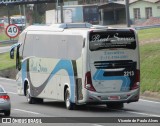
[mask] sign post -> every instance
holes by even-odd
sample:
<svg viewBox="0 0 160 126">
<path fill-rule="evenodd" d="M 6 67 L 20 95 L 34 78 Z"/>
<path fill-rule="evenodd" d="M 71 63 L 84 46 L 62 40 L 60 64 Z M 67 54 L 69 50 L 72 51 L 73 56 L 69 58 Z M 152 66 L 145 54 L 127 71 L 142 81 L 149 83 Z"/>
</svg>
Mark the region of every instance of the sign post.
<svg viewBox="0 0 160 126">
<path fill-rule="evenodd" d="M 14 24 L 11 24 L 7 26 L 6 31 L 6 35 L 11 38 L 13 38 L 17 37 L 20 32 L 19 28 L 17 28 L 19 27 Z"/>
</svg>

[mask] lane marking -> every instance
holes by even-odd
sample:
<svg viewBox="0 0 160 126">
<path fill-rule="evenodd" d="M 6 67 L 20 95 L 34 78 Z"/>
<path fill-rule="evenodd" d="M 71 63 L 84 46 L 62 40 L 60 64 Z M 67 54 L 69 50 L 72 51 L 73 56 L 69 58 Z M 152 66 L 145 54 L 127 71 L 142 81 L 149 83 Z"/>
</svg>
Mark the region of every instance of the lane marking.
<svg viewBox="0 0 160 126">
<path fill-rule="evenodd" d="M 0 80 L 12 81 L 16 82 L 16 80 L 7 78 L 0 77 Z"/>
<path fill-rule="evenodd" d="M 0 54 L 6 53 L 10 51 L 1 51 Z"/>
<path fill-rule="evenodd" d="M 96 124 L 91 124 L 94 126 L 102 126 L 104 125 Z"/>
<path fill-rule="evenodd" d="M 13 92 L 8 92 L 6 93 L 12 94 L 16 94 L 17 96 L 17 93 Z"/>
<path fill-rule="evenodd" d="M 29 113 L 39 115 L 40 113 L 30 111 L 19 109 L 14 109 L 12 110 L 19 111 Z"/>
<path fill-rule="evenodd" d="M 117 110 L 120 111 L 121 111 L 134 114 L 142 115 L 147 116 L 160 117 L 160 115 L 151 114 L 145 113 L 136 112 L 121 110 Z M 14 110 L 28 113 L 36 114 L 40 114 L 40 113 L 29 111 L 18 109 L 14 109 Z M 148 102 L 158 104 L 160 104 L 160 102 L 148 100 L 140 99 L 140 101 Z M 0 80 L 4 80 L 13 81 L 15 82 L 15 80 L 6 78 L 0 78 Z M 94 124 L 92 125 L 97 126 L 102 126 L 104 125 Z M 14 92 L 9 92 L 7 93 L 14 94 L 18 94 Z"/>
<path fill-rule="evenodd" d="M 160 102 L 156 101 L 146 100 L 142 99 L 138 99 L 141 101 L 153 103 L 160 104 Z"/>
</svg>

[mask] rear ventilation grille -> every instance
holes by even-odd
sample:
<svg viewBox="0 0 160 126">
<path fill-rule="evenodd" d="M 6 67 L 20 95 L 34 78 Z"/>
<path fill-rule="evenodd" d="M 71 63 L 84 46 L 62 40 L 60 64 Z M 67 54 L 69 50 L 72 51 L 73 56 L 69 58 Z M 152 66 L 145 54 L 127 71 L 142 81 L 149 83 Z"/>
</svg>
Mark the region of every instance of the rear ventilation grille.
<svg viewBox="0 0 160 126">
<path fill-rule="evenodd" d="M 94 62 L 94 66 L 98 69 L 104 69 L 119 68 L 130 68 L 132 66 L 134 66 L 132 65 L 136 63 L 130 60 L 121 60 L 119 61 L 96 61 Z"/>
</svg>

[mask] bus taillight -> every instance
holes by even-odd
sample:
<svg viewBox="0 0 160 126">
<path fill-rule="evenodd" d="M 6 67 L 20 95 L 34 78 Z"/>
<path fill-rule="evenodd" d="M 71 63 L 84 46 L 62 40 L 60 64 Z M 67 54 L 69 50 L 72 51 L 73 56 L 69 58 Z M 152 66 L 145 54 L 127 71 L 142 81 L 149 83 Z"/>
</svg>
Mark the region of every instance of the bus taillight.
<svg viewBox="0 0 160 126">
<path fill-rule="evenodd" d="M 91 73 L 92 72 L 87 72 L 85 75 L 85 88 L 88 90 L 96 92 L 94 91 L 96 91 L 92 84 Z"/>
<path fill-rule="evenodd" d="M 131 90 L 133 90 L 139 88 L 140 80 L 140 70 L 136 70 L 136 76 L 134 84 L 131 88 Z"/>
</svg>

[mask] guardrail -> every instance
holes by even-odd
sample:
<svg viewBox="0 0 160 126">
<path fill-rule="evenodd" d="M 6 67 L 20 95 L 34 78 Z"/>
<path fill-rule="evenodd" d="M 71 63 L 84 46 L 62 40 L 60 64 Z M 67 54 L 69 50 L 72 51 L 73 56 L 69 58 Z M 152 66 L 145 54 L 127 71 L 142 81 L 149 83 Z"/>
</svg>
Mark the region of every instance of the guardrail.
<svg viewBox="0 0 160 126">
<path fill-rule="evenodd" d="M 156 28 L 160 27 L 160 24 L 156 25 L 152 25 L 144 26 L 134 26 L 135 29 L 138 30 L 146 29 L 151 28 Z"/>
<path fill-rule="evenodd" d="M 18 40 L 7 40 L 3 41 L 0 41 L 0 44 L 14 44 L 18 42 Z"/>
</svg>

